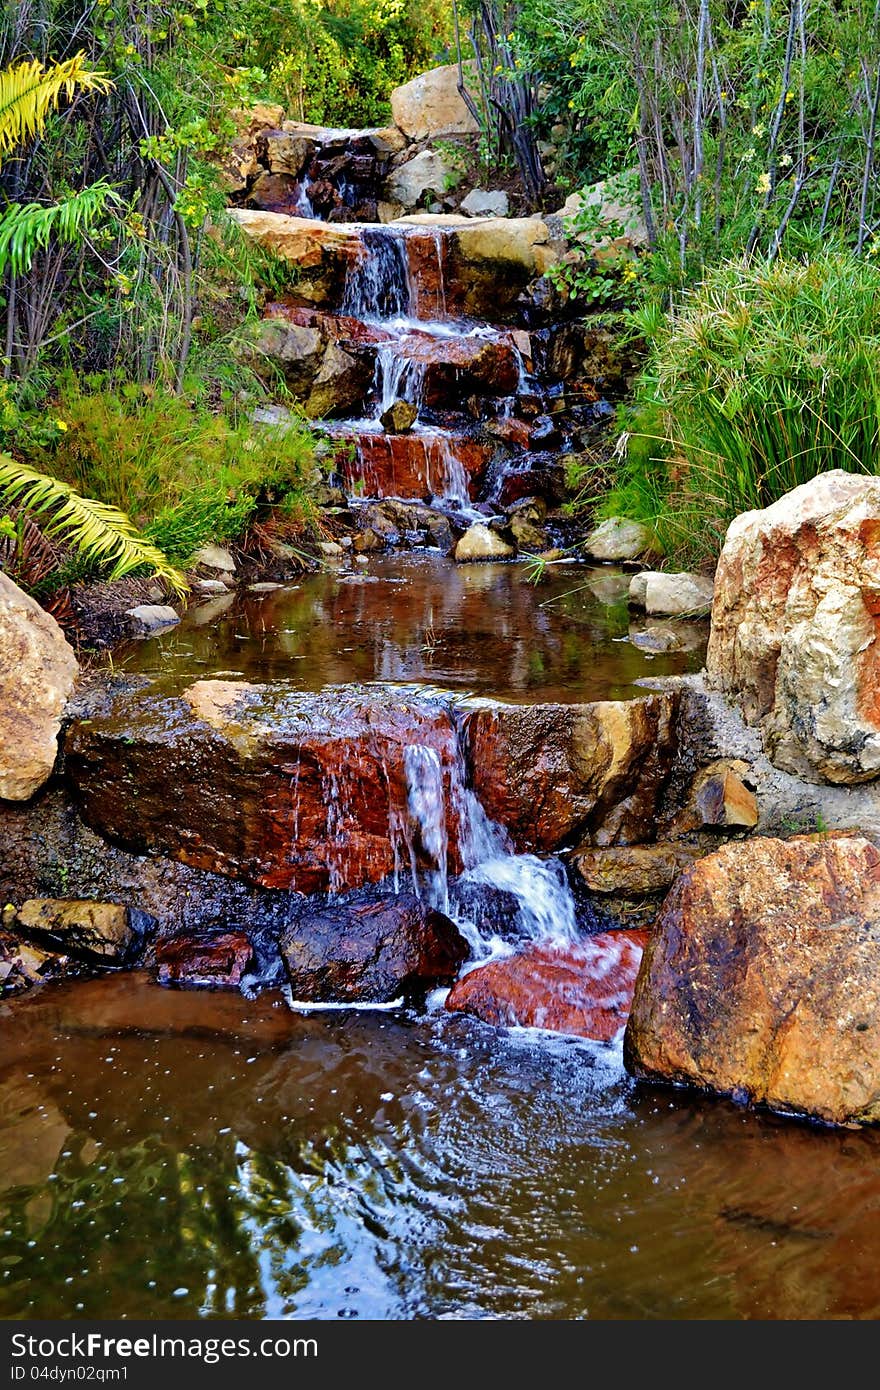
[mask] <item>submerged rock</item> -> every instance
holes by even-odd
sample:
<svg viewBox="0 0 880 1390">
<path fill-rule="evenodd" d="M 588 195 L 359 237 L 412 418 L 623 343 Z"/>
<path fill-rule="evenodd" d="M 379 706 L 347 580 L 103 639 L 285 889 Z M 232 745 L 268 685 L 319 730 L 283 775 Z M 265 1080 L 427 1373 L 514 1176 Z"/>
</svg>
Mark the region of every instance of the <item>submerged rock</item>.
<svg viewBox="0 0 880 1390">
<path fill-rule="evenodd" d="M 503 539 L 498 533 L 482 523 L 473 523 L 455 545 L 454 558 L 457 563 L 509 559 L 515 556 L 517 548 Z"/>
<path fill-rule="evenodd" d="M 281 937 L 281 951 L 294 999 L 306 1002 L 384 1002 L 453 981 L 469 950 L 451 919 L 416 899 L 411 892 L 388 897 L 359 895 L 346 902 L 311 905 Z"/>
<path fill-rule="evenodd" d="M 780 1110 L 810 1115 L 837 1125 L 880 1121 L 880 849 L 857 835 L 822 835 L 783 840 L 761 838 L 730 844 L 698 862 L 677 881 L 665 902 L 644 957 L 625 1040 L 626 1065 L 639 1078 L 691 1085 Z"/>
<path fill-rule="evenodd" d="M 836 470 L 819 475 L 766 509 L 740 515 L 729 527 L 716 575 L 716 595 L 707 659 L 710 682 L 739 704 L 747 721 L 761 727 L 768 753 L 777 766 L 808 779 L 853 784 L 880 777 L 880 479 Z"/>
<path fill-rule="evenodd" d="M 0 570 L 0 799 L 26 801 L 46 782 L 55 764 L 62 711 L 73 689 L 79 668 L 74 652 L 54 619 Z"/>
<path fill-rule="evenodd" d="M 451 1012 L 465 1012 L 497 1026 L 526 1026 L 585 1037 L 602 1042 L 612 1041 L 626 1024 L 646 937 L 644 932 L 623 930 L 595 935 L 569 947 L 534 946 L 514 956 L 497 960 L 469 971 L 451 990 L 444 1006 Z"/>
</svg>

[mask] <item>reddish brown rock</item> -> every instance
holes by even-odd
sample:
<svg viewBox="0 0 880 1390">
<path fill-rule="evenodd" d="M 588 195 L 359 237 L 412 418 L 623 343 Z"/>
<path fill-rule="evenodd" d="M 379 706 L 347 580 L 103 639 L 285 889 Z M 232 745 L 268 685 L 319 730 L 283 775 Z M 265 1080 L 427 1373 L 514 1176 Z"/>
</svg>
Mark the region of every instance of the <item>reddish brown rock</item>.
<svg viewBox="0 0 880 1390">
<path fill-rule="evenodd" d="M 510 958 L 498 960 L 472 970 L 456 983 L 445 1001 L 447 1010 L 465 1012 L 497 1026 L 527 1026 L 586 1037 L 603 1042 L 612 1041 L 625 1025 L 647 935 L 640 931 L 623 930 L 596 935 L 563 950 L 536 946 Z"/>
<path fill-rule="evenodd" d="M 493 451 L 491 445 L 467 437 L 423 432 L 394 436 L 378 431 L 357 435 L 353 457 L 344 458 L 341 464 L 348 488 L 361 490 L 365 496 L 380 498 L 404 498 L 426 500 L 458 493 L 459 468 L 465 472 L 471 497 L 475 497 Z"/>
<path fill-rule="evenodd" d="M 717 572 L 707 664 L 710 681 L 738 703 L 747 721 L 762 728 L 768 753 L 778 766 L 809 779 L 848 784 L 872 780 L 880 773 L 880 479 L 836 470 L 821 474 L 766 509 L 740 515 L 729 527 Z"/>
<path fill-rule="evenodd" d="M 312 1002 L 386 1001 L 452 981 L 469 951 L 452 920 L 406 893 L 389 897 L 371 898 L 365 894 L 355 895 L 347 902 L 310 906 L 282 937 L 281 950 L 294 999 Z"/>
<path fill-rule="evenodd" d="M 156 947 L 155 956 L 159 983 L 166 986 L 205 988 L 237 988 L 252 959 L 253 951 L 248 937 L 241 931 L 227 931 L 219 933 L 182 934 L 161 941 Z"/>
<path fill-rule="evenodd" d="M 655 820 L 660 797 L 670 773 L 675 744 L 674 723 L 677 696 L 667 692 L 627 702 L 606 701 L 577 705 L 504 705 L 474 700 L 463 719 L 463 733 L 476 793 L 489 816 L 508 828 L 519 850 L 551 851 L 585 839 L 595 845 L 640 843 Z"/>
<path fill-rule="evenodd" d="M 677 881 L 666 900 L 644 956 L 625 1041 L 625 1060 L 636 1077 L 690 1085 L 840 1125 L 880 1121 L 880 849 L 857 835 L 824 835 L 783 840 L 761 838 L 730 844 L 697 863 Z"/>
<path fill-rule="evenodd" d="M 447 789 L 458 751 L 450 714 L 442 702 L 390 689 L 367 693 L 356 688 L 337 688 L 325 695 L 296 692 L 283 685 L 251 686 L 242 681 L 197 681 L 182 697 L 163 697 L 140 684 L 115 690 L 101 711 L 71 726 L 65 745 L 66 775 L 88 825 L 110 840 L 137 851 L 164 854 L 193 866 L 271 888 L 292 888 L 303 893 L 336 891 L 382 880 L 408 852 L 403 842 L 408 825 L 405 751 L 414 742 L 436 751 Z M 457 826 L 453 805 L 447 816 L 454 867 Z"/>
</svg>

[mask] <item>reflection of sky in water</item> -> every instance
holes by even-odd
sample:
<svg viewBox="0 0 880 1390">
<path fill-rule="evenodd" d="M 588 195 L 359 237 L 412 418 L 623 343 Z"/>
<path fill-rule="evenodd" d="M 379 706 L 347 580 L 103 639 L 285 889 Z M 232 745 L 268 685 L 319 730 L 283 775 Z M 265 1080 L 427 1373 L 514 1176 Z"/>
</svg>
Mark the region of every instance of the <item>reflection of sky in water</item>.
<svg viewBox="0 0 880 1390">
<path fill-rule="evenodd" d="M 179 626 L 158 637 L 114 654 L 114 665 L 125 670 L 167 674 L 182 684 L 194 678 L 233 672 L 254 679 L 287 679 L 308 690 L 354 681 L 416 681 L 513 700 L 583 700 L 630 697 L 643 693 L 635 683 L 639 679 L 700 669 L 705 646 L 706 624 L 676 624 L 683 650 L 656 656 L 637 649 L 629 638 L 651 624 L 630 616 L 626 602 L 629 574 L 568 564 L 548 571 L 541 585 L 529 584 L 523 565 L 477 564 L 458 566 L 433 554 L 372 560 L 368 572 L 317 574 L 265 595 L 223 596 L 193 608 Z"/>
<path fill-rule="evenodd" d="M 640 1092 L 623 1076 L 619 1050 L 521 1031 L 501 1034 L 462 1018 L 357 1014 L 298 1017 L 264 999 L 162 991 L 134 976 L 52 987 L 0 1014 L 0 1316 L 477 1317 L 877 1317 L 880 1307 L 876 1252 L 880 1206 L 877 1135 L 839 1134 L 665 1091 Z"/>
</svg>

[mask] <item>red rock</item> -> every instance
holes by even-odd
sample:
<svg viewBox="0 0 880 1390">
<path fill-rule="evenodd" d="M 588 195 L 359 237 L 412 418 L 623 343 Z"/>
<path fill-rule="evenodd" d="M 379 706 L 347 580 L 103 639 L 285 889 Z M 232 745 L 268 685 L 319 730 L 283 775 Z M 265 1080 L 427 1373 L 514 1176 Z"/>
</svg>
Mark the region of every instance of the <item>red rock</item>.
<svg viewBox="0 0 880 1390">
<path fill-rule="evenodd" d="M 364 495 L 377 498 L 398 498 L 428 500 L 457 491 L 454 482 L 458 466 L 464 470 L 471 498 L 475 498 L 483 475 L 493 452 L 492 446 L 466 437 L 423 432 L 392 436 L 379 431 L 357 435 L 355 457 L 342 460 L 341 466 L 349 489 L 354 490 L 361 484 Z"/>
<path fill-rule="evenodd" d="M 478 702 L 464 714 L 462 735 L 472 773 L 474 789 L 488 815 L 508 829 L 518 850 L 552 851 L 574 842 L 575 836 L 594 845 L 643 843 L 647 827 L 654 825 L 661 795 L 670 773 L 675 745 L 674 719 L 677 703 L 674 693 L 662 693 L 631 701 L 604 701 L 576 705 L 542 704 L 518 706 Z"/>
<path fill-rule="evenodd" d="M 215 935 L 207 933 L 177 935 L 158 943 L 155 953 L 159 984 L 166 985 L 202 988 L 237 988 L 252 958 L 252 946 L 244 932 L 228 931 Z"/>
<path fill-rule="evenodd" d="M 161 853 L 194 866 L 270 888 L 291 888 L 303 893 L 339 891 L 384 879 L 409 852 L 403 840 L 408 821 L 405 752 L 414 743 L 435 749 L 445 782 L 451 868 L 456 867 L 457 821 L 448 783 L 459 752 L 450 714 L 442 702 L 418 698 L 392 688 L 371 693 L 339 687 L 324 695 L 292 691 L 284 685 L 252 686 L 240 681 L 197 681 L 182 696 L 167 698 L 140 687 L 115 691 L 101 712 L 71 726 L 66 743 L 66 776 L 88 824 L 109 840 L 140 852 Z"/>
<path fill-rule="evenodd" d="M 378 897 L 363 892 L 344 902 L 331 902 L 309 907 L 282 937 L 281 948 L 293 996 L 297 1000 L 323 1002 L 385 1001 L 453 981 L 469 950 L 451 919 L 416 900 L 412 893 Z"/>
<path fill-rule="evenodd" d="M 778 839 L 758 838 L 732 843 L 696 863 L 677 880 L 664 903 L 642 964 L 625 1041 L 625 1064 L 639 1078 L 685 1084 L 841 1125 L 880 1121 L 880 849 L 856 833 Z"/>
<path fill-rule="evenodd" d="M 626 1024 L 647 933 L 629 930 L 598 934 L 570 947 L 558 949 L 536 946 L 510 958 L 498 960 L 472 970 L 456 983 L 445 1001 L 447 1010 L 465 1012 L 497 1026 L 529 1026 L 586 1037 L 603 1042 L 612 1041 Z"/>
<path fill-rule="evenodd" d="M 408 232 L 405 241 L 411 284 L 415 287 L 416 313 L 418 318 L 427 321 L 443 321 L 447 316 L 446 291 L 446 261 L 448 240 L 439 230 L 425 229 Z"/>
</svg>

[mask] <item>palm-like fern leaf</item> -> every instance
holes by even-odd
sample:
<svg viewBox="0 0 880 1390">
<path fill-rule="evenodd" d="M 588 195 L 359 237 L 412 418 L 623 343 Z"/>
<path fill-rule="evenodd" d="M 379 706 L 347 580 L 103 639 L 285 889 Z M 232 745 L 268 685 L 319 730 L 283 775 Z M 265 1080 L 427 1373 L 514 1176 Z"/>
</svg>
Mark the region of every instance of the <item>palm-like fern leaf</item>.
<svg viewBox="0 0 880 1390">
<path fill-rule="evenodd" d="M 141 567 L 148 567 L 178 595 L 183 595 L 187 588 L 185 579 L 158 548 L 140 535 L 126 514 L 112 506 L 79 496 L 68 484 L 39 472 L 5 455 L 0 454 L 0 496 L 46 519 L 39 524 L 46 535 L 68 544 L 109 571 L 109 579 L 117 579 Z"/>
<path fill-rule="evenodd" d="M 49 114 L 65 95 L 69 100 L 76 90 L 105 92 L 113 85 L 104 73 L 86 67 L 86 55 L 81 52 L 72 58 L 46 66 L 37 60 L 26 60 L 0 71 L 0 160 L 27 139 L 41 131 Z"/>
<path fill-rule="evenodd" d="M 74 243 L 103 215 L 108 204 L 120 204 L 119 195 L 103 180 L 48 206 L 36 203 L 11 204 L 0 212 L 0 276 L 9 265 L 14 274 L 22 274 L 29 269 L 37 252 L 46 246 L 53 235 L 61 242 Z"/>
</svg>

